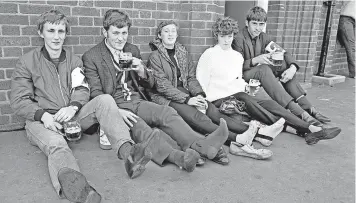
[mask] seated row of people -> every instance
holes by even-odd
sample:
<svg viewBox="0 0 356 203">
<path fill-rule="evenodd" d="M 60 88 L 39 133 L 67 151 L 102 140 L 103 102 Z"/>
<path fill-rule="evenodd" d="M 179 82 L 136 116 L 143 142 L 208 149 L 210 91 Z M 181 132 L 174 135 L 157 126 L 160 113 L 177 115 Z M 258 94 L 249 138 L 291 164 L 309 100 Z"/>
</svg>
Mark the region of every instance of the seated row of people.
<svg viewBox="0 0 356 203">
<path fill-rule="evenodd" d="M 173 163 L 191 173 L 196 166 L 204 164 L 206 158 L 223 165 L 229 164 L 229 159 L 222 146 L 227 140 L 231 141 L 229 153 L 260 159 L 268 158 L 273 155 L 270 150 L 252 148 L 253 139 L 268 147 L 272 141 L 282 130 L 295 129 L 301 134 L 305 134 L 305 139 L 308 144 L 314 144 L 320 140 L 333 138 L 342 131 L 338 128 L 324 129 L 315 125 L 321 123 L 304 111 L 298 117 L 284 108 L 293 109 L 295 103 L 292 99 L 283 107 L 273 100 L 259 100 L 244 93 L 246 86 L 243 75 L 243 67 L 244 59 L 240 53 L 231 48 L 238 32 L 237 22 L 230 18 L 218 19 L 212 28 L 218 44 L 206 50 L 201 57 L 197 66 L 193 64 L 185 47 L 177 42 L 178 25 L 173 21 L 166 21 L 159 24 L 155 38 L 150 44 L 152 51 L 146 66 L 141 60 L 140 49 L 127 41 L 131 24 L 128 14 L 115 9 L 110 9 L 104 14 L 103 29 L 104 40 L 84 54 L 81 60 L 62 46 L 69 30 L 67 17 L 57 10 L 48 11 L 41 15 L 38 21 L 38 33 L 44 40 L 44 46 L 33 50 L 20 57 L 12 77 L 11 86 L 11 105 L 16 114 L 26 119 L 26 135 L 30 142 L 41 149 L 47 157 L 49 173 L 53 186 L 60 197 L 75 202 L 101 202 L 101 195 L 89 185 L 61 132 L 64 123 L 75 119 L 84 131 L 94 124 L 99 122 L 101 130 L 106 134 L 116 156 L 124 161 L 125 169 L 130 178 L 135 178 L 144 172 L 146 164 L 151 160 L 162 166 L 166 162 Z M 218 108 L 225 98 L 231 96 L 244 103 L 244 110 L 253 120 L 246 124 L 241 119 L 221 113 Z M 123 69 L 119 56 L 128 52 L 132 53 L 132 64 L 129 69 Z M 258 78 L 266 90 L 265 80 L 271 80 L 276 78 Z M 298 101 L 308 101 L 299 95 Z M 279 93 L 273 93 L 280 99 Z M 256 60 L 250 64 L 255 65 Z M 306 117 L 310 120 L 304 121 Z"/>
</svg>

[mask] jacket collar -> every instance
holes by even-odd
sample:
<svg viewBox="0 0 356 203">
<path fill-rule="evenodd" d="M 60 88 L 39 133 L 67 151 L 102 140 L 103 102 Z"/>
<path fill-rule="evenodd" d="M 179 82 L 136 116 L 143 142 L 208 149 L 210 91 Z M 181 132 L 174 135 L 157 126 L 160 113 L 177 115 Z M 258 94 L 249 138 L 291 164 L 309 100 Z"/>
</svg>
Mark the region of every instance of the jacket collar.
<svg viewBox="0 0 356 203">
<path fill-rule="evenodd" d="M 249 51 L 252 59 L 253 57 L 254 59 L 255 55 L 259 55 L 261 51 L 261 37 L 260 39 L 261 34 L 255 38 L 256 42 L 255 44 L 255 48 L 253 47 L 252 42 L 252 38 L 249 32 L 248 31 L 247 26 L 245 26 L 242 31 L 245 39 L 249 48 Z"/>
<path fill-rule="evenodd" d="M 51 59 L 49 54 L 45 46 L 44 45 L 41 49 L 41 52 L 48 61 L 52 61 L 52 59 Z M 63 62 L 66 58 L 66 53 L 64 49 L 62 47 L 62 50 L 59 58 L 59 62 Z"/>
</svg>

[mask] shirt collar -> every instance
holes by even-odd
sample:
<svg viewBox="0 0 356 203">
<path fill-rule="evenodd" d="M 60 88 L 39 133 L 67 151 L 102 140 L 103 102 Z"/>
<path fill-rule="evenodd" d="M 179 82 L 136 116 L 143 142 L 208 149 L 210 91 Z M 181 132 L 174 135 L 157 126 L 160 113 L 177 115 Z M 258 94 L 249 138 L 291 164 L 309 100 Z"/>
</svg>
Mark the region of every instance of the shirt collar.
<svg viewBox="0 0 356 203">
<path fill-rule="evenodd" d="M 112 55 L 116 56 L 114 55 L 118 55 L 115 53 L 122 52 L 125 46 L 126 46 L 126 42 L 122 50 L 117 50 L 113 48 L 107 43 L 107 40 L 106 37 L 104 41 L 106 46 L 112 54 Z"/>
<path fill-rule="evenodd" d="M 52 60 L 48 52 L 48 51 L 44 45 L 41 50 L 41 51 L 46 59 L 50 61 L 52 61 Z M 65 60 L 66 56 L 65 49 L 64 51 L 63 47 L 59 58 L 59 62 L 63 62 Z"/>
</svg>

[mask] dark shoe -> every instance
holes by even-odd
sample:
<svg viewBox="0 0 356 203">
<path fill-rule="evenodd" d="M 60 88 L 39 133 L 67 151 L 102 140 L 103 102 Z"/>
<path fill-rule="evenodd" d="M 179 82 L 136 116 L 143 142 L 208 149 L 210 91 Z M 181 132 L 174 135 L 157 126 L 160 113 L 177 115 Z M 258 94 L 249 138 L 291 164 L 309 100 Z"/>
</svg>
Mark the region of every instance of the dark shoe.
<svg viewBox="0 0 356 203">
<path fill-rule="evenodd" d="M 128 175 L 132 179 L 137 177 L 143 173 L 145 169 L 145 165 L 151 160 L 152 156 L 152 151 L 154 146 L 158 146 L 158 134 L 154 132 L 158 130 L 154 128 L 153 132 L 149 138 L 144 142 L 133 145 L 130 152 L 130 156 L 125 160 L 125 168 Z"/>
<path fill-rule="evenodd" d="M 306 112 L 304 112 L 301 116 L 303 121 L 304 121 L 310 124 L 311 125 L 317 126 L 318 127 L 322 127 L 323 125 L 322 123 L 310 115 Z"/>
<path fill-rule="evenodd" d="M 58 173 L 58 178 L 61 188 L 62 193 L 68 200 L 72 202 L 85 203 L 100 203 L 101 201 L 101 196 L 94 188 L 90 186 L 86 179 L 84 175 L 79 172 L 69 168 L 62 168 Z"/>
<path fill-rule="evenodd" d="M 196 165 L 197 166 L 199 167 L 204 165 L 206 161 L 206 158 L 202 157 L 200 157 L 197 162 Z"/>
<path fill-rule="evenodd" d="M 225 151 L 223 147 L 221 147 L 217 154 L 212 160 L 212 161 L 222 165 L 226 165 L 229 164 L 230 161 L 228 157 L 226 152 Z"/>
<path fill-rule="evenodd" d="M 309 114 L 319 121 L 323 123 L 331 122 L 331 119 L 323 115 L 319 112 L 313 107 L 309 109 Z"/>
<path fill-rule="evenodd" d="M 331 139 L 337 136 L 341 131 L 341 129 L 337 127 L 332 127 L 334 128 L 322 129 L 322 130 L 317 132 L 311 133 L 306 134 L 305 139 L 308 145 L 312 145 L 317 143 L 318 141 L 322 140 Z"/>
<path fill-rule="evenodd" d="M 188 148 L 185 152 L 184 154 L 184 158 L 183 167 L 187 172 L 191 172 L 195 169 L 198 159 L 200 159 L 200 157 L 199 153 L 194 150 Z"/>
</svg>

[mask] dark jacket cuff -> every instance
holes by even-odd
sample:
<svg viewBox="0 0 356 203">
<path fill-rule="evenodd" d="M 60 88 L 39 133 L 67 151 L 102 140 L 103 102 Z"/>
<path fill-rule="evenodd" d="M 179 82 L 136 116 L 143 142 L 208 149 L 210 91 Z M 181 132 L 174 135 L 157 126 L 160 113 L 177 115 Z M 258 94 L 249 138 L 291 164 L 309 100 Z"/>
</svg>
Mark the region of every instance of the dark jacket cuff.
<svg viewBox="0 0 356 203">
<path fill-rule="evenodd" d="M 35 121 L 41 121 L 41 119 L 43 115 L 46 111 L 42 109 L 38 109 L 35 113 L 34 118 Z"/>
<path fill-rule="evenodd" d="M 184 102 L 186 105 L 191 97 L 189 96 L 187 96 Z"/>
<path fill-rule="evenodd" d="M 206 95 L 205 92 L 200 92 L 196 94 L 196 96 L 200 95 L 204 97 L 205 99 Z"/>
<path fill-rule="evenodd" d="M 82 104 L 76 101 L 73 101 L 69 103 L 69 106 L 77 106 L 78 107 L 78 111 L 77 112 L 82 108 Z"/>
</svg>

